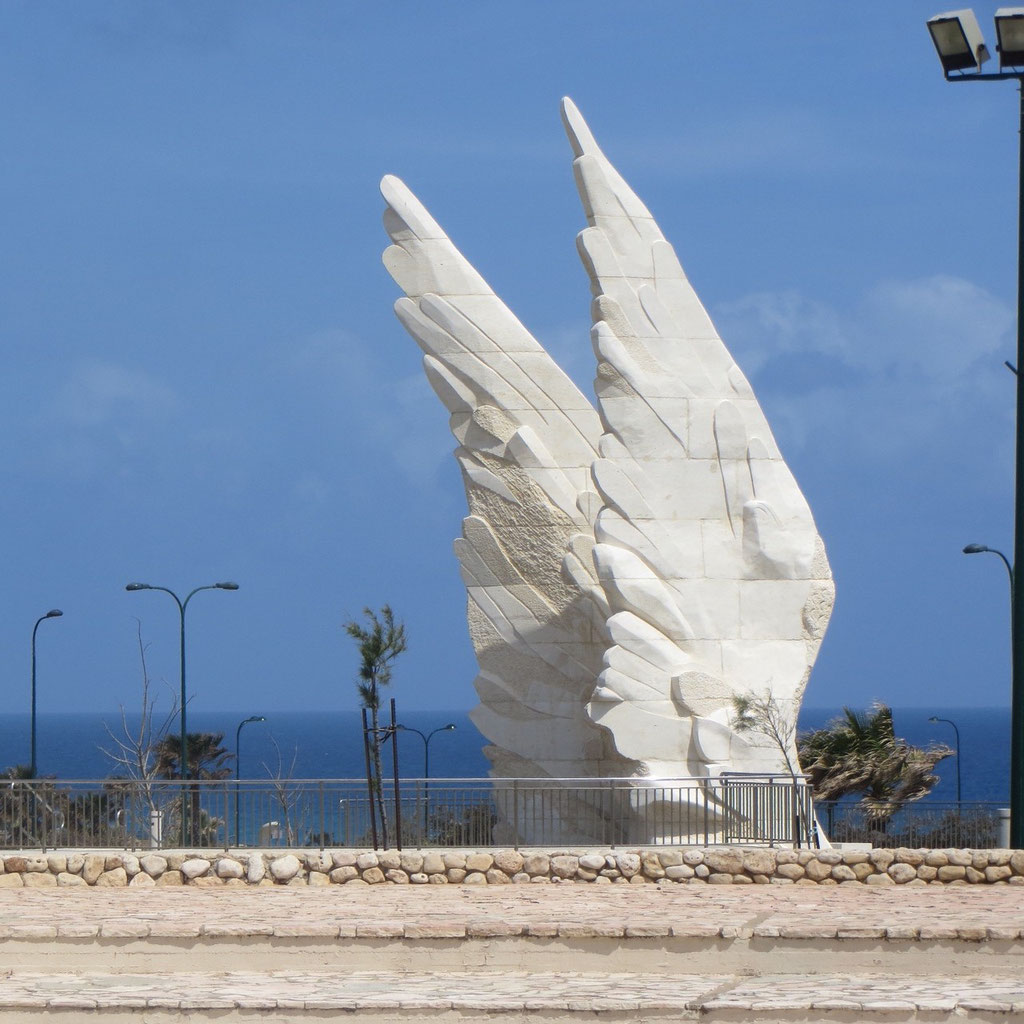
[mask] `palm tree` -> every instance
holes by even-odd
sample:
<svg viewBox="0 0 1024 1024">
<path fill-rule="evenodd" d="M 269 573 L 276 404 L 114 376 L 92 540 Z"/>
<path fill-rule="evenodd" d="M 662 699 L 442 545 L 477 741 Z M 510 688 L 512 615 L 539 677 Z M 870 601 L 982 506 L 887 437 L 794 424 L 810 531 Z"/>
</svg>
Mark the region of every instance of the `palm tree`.
<svg viewBox="0 0 1024 1024">
<path fill-rule="evenodd" d="M 215 780 L 227 778 L 231 773 L 230 762 L 235 756 L 222 746 L 224 733 L 187 733 L 186 739 L 187 775 L 188 780 Z M 182 778 L 180 735 L 171 734 L 162 738 L 154 750 L 156 776 L 166 779 Z M 200 787 L 190 781 L 190 843 L 198 843 L 200 836 Z"/>
<path fill-rule="evenodd" d="M 914 747 L 895 735 L 891 708 L 876 702 L 870 711 L 861 713 L 844 707 L 842 716 L 823 728 L 801 737 L 799 741 L 800 759 L 816 798 L 823 801 L 837 800 L 844 795 L 863 793 L 860 803 L 868 817 L 869 827 L 883 832 L 890 817 L 905 804 L 924 797 L 939 780 L 933 771 L 936 764 L 954 752 L 948 747 L 936 743 L 926 748 Z"/>
<path fill-rule="evenodd" d="M 372 723 L 371 750 L 374 779 L 368 780 L 375 797 L 382 827 L 381 831 L 384 847 L 388 846 L 388 832 L 381 780 L 381 746 L 386 737 L 379 728 L 380 687 L 388 685 L 391 680 L 392 663 L 406 648 L 404 625 L 400 622 L 396 623 L 390 605 L 383 605 L 379 616 L 367 607 L 363 613 L 369 621 L 368 629 L 352 619 L 344 624 L 345 630 L 357 643 L 361 661 L 358 674 L 357 688 L 363 707 L 370 711 Z"/>
</svg>

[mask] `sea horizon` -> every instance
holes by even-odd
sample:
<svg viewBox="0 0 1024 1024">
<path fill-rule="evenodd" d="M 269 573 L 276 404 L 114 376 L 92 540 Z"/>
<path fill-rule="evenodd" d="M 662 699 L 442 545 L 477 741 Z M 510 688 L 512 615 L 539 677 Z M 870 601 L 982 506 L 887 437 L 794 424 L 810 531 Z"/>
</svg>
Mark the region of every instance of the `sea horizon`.
<svg viewBox="0 0 1024 1024">
<path fill-rule="evenodd" d="M 263 714 L 266 721 L 246 723 L 240 733 L 241 773 L 243 778 L 343 779 L 364 778 L 365 767 L 359 710 L 315 711 L 188 711 L 188 731 L 224 733 L 223 746 L 234 755 L 238 725 L 253 714 Z M 966 802 L 1006 802 L 1009 791 L 1009 708 L 934 708 L 894 707 L 895 733 L 917 747 L 941 742 L 954 749 L 954 730 L 946 721 L 928 722 L 931 716 L 955 722 L 960 734 L 962 799 Z M 399 733 L 399 769 L 403 778 L 422 778 L 426 766 L 432 778 L 484 778 L 490 767 L 482 749 L 487 743 L 464 710 L 436 709 L 427 711 L 402 710 L 398 720 L 407 728 Z M 109 711 L 40 712 L 37 717 L 37 773 L 70 780 L 99 780 L 119 774 L 116 763 L 104 751 L 116 747 L 111 734 L 121 735 L 121 709 Z M 30 761 L 30 714 L 4 713 L 0 715 L 0 769 Z M 938 783 L 926 799 L 933 802 L 955 802 L 957 763 L 952 755 L 937 766 Z M 803 707 L 798 721 L 801 733 L 824 726 L 843 711 L 836 707 Z M 125 711 L 129 728 L 138 728 L 139 715 Z M 429 736 L 429 766 L 425 765 L 423 737 Z M 174 716 L 167 732 L 177 734 L 178 718 Z"/>
</svg>

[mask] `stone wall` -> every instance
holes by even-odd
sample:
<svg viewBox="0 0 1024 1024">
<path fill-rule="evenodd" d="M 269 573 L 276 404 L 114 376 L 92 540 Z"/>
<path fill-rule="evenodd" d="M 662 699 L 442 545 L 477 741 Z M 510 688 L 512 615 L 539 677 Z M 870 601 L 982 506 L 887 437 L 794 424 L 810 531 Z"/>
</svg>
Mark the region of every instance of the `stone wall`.
<svg viewBox="0 0 1024 1024">
<path fill-rule="evenodd" d="M 324 851 L 210 853 L 90 853 L 8 854 L 0 857 L 0 887 L 89 886 L 161 886 L 390 884 L 516 884 L 520 883 L 665 884 L 805 884 L 827 885 L 1024 884 L 1024 850 L 886 850 L 854 851 L 733 848 L 581 851 Z"/>
</svg>

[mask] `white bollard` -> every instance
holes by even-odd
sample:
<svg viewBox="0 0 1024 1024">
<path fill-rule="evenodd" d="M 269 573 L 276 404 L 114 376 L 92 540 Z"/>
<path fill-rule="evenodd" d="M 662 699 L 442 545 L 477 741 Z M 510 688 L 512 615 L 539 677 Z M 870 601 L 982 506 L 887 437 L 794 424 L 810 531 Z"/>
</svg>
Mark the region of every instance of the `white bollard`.
<svg viewBox="0 0 1024 1024">
<path fill-rule="evenodd" d="M 151 848 L 158 849 L 162 847 L 162 838 L 163 812 L 159 810 L 152 810 L 150 813 L 150 844 Z"/>
<path fill-rule="evenodd" d="M 999 818 L 998 843 L 999 847 L 1005 849 L 1010 847 L 1010 808 L 998 808 L 997 811 Z"/>
</svg>

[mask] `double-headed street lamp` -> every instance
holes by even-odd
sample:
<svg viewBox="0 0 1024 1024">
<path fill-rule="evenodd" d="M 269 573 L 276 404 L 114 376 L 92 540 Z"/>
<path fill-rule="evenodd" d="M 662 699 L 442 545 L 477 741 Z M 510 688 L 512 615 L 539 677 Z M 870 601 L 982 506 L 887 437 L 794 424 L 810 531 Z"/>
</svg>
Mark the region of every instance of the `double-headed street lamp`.
<svg viewBox="0 0 1024 1024">
<path fill-rule="evenodd" d="M 37 620 L 32 631 L 31 654 L 31 705 L 30 728 L 30 777 L 35 780 L 37 771 L 37 724 L 36 701 L 36 633 L 40 624 L 47 619 L 60 617 L 64 614 L 58 609 L 52 609 Z"/>
<path fill-rule="evenodd" d="M 180 619 L 180 748 L 179 756 L 180 772 L 182 782 L 188 778 L 186 711 L 187 699 L 186 684 L 185 633 L 185 612 L 191 598 L 200 591 L 216 589 L 234 591 L 239 589 L 239 584 L 232 582 L 220 582 L 195 588 L 182 600 L 169 588 L 134 582 L 126 585 L 126 591 L 133 592 L 147 590 L 161 591 L 170 595 L 178 606 Z M 183 791 L 181 815 L 182 824 L 181 835 L 182 846 L 187 845 L 187 812 L 185 795 Z"/>
<path fill-rule="evenodd" d="M 974 13 L 969 8 L 932 17 L 927 24 L 948 82 L 1016 81 L 1020 92 L 1018 190 L 1018 293 L 1016 383 L 1016 420 L 1014 565 L 1024 565 L 1024 7 L 1004 7 L 997 10 L 995 18 L 999 72 L 982 73 L 981 67 L 991 57 Z M 1011 675 L 1010 846 L 1024 849 L 1024 587 L 1011 590 L 1011 626 L 1012 670 Z M 1004 556 L 1011 578 L 1013 582 L 1013 569 Z"/>
<path fill-rule="evenodd" d="M 424 780 L 429 779 L 429 744 L 430 740 L 436 733 L 446 731 L 452 731 L 456 729 L 455 723 L 449 723 L 445 725 L 437 728 L 426 735 L 420 730 L 400 724 L 396 725 L 396 729 L 413 732 L 419 735 L 424 744 Z"/>
<path fill-rule="evenodd" d="M 424 744 L 424 805 L 423 820 L 424 838 L 428 829 L 429 819 L 429 743 L 431 738 L 438 732 L 454 731 L 457 726 L 453 723 L 448 723 L 443 726 L 436 728 L 426 735 L 420 730 L 400 724 L 395 725 L 396 729 L 413 732 L 419 735 Z"/>
</svg>

